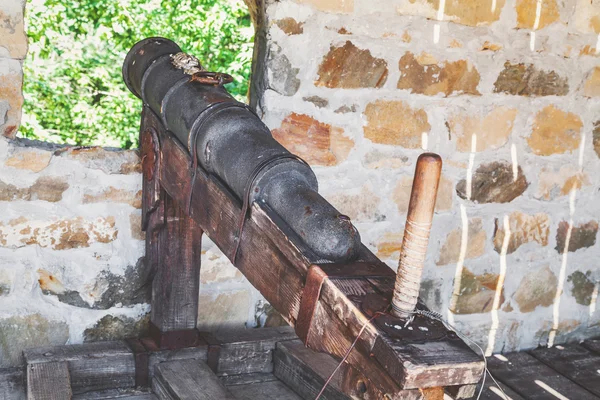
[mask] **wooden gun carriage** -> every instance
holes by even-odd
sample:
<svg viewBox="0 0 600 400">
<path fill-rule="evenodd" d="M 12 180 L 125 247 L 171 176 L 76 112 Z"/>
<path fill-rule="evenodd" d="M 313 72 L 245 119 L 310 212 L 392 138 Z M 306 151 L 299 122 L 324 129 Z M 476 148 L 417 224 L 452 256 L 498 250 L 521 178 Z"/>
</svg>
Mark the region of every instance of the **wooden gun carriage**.
<svg viewBox="0 0 600 400">
<path fill-rule="evenodd" d="M 401 291 L 394 296 L 396 273 L 360 243 L 360 237 L 352 224 L 316 192 L 316 179 L 306 164 L 273 142 L 269 131 L 252 111 L 232 98 L 222 86 L 230 78 L 225 74 L 205 72 L 196 59 L 182 53 L 176 44 L 163 38 L 148 38 L 135 45 L 125 60 L 124 78 L 129 88 L 143 101 L 140 137 L 143 177 L 142 225 L 146 233 L 146 262 L 151 263 L 156 273 L 152 286 L 151 337 L 130 340 L 127 348 L 112 348 L 103 353 L 106 368 L 121 357 L 133 358 L 134 384 L 142 388 L 152 382 L 156 390 L 166 390 L 162 398 L 180 398 L 164 387 L 169 372 L 177 378 L 192 370 L 199 372 L 190 382 L 210 394 L 209 385 L 215 378 L 205 369 L 185 364 L 161 371 L 160 361 L 179 359 L 202 359 L 215 373 L 222 373 L 226 363 L 244 365 L 242 354 L 270 343 L 269 354 L 278 340 L 269 338 L 232 353 L 232 342 L 201 333 L 196 328 L 198 311 L 202 312 L 202 304 L 198 304 L 201 241 L 205 233 L 295 330 L 282 330 L 285 341 L 296 337 L 314 353 L 295 342 L 282 342 L 277 363 L 291 363 L 291 374 L 298 377 L 300 364 L 308 386 L 319 385 L 343 358 L 340 369 L 322 398 L 407 399 L 441 398 L 444 388 L 457 394 L 471 392 L 485 370 L 482 358 L 441 322 L 428 316 L 421 301 L 400 312 L 391 308 L 392 298 L 417 303 L 419 271 L 413 293 Z M 419 203 L 420 181 L 418 170 L 413 188 L 414 203 Z M 427 168 L 427 163 L 441 167 L 434 155 L 425 155 L 420 162 Z M 74 371 L 73 357 L 70 368 L 72 380 L 86 373 Z M 25 353 L 29 360 L 44 359 L 43 354 Z M 222 391 L 213 396 L 189 398 L 229 398 Z M 247 368 L 254 374 L 265 373 L 261 368 Z M 306 392 L 314 396 L 314 388 Z"/>
</svg>

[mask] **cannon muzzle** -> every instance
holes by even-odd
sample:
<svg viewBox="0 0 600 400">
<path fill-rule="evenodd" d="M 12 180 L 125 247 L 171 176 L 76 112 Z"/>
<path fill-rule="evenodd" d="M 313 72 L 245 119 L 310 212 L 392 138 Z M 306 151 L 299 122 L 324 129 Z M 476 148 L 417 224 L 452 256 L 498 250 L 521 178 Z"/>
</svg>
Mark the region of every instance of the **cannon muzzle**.
<svg viewBox="0 0 600 400">
<path fill-rule="evenodd" d="M 165 38 L 148 38 L 137 43 L 127 55 L 123 68 L 123 76 L 127 87 L 149 107 L 163 123 L 164 127 L 175 135 L 183 145 L 187 146 L 194 163 L 220 180 L 242 202 L 264 201 L 279 216 L 319 259 L 335 262 L 345 262 L 355 260 L 360 250 L 361 242 L 358 232 L 346 216 L 342 215 L 318 193 L 318 184 L 314 173 L 306 163 L 294 156 L 273 138 L 270 131 L 255 113 L 246 105 L 234 99 L 223 86 L 230 78 L 227 74 L 212 73 L 204 70 L 197 59 L 182 52 L 177 44 Z"/>
</svg>

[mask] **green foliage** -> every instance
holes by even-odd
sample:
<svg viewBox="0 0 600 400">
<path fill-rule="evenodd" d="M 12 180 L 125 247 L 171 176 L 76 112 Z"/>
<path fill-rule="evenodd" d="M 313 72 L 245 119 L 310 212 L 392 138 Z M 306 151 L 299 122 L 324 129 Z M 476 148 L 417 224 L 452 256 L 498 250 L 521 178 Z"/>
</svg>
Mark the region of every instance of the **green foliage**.
<svg viewBox="0 0 600 400">
<path fill-rule="evenodd" d="M 252 42 L 253 30 L 247 8 L 241 0 L 28 0 L 26 18 L 30 47 L 24 66 L 24 115 L 21 133 L 25 137 L 55 142 L 82 145 L 98 145 L 128 148 L 137 147 L 141 105 L 140 100 L 130 93 L 122 81 L 121 68 L 126 53 L 136 42 L 146 37 L 161 36 L 176 41 L 184 51 L 197 56 L 207 70 L 231 73 L 235 81 L 227 86 L 228 90 L 241 101 L 246 99 L 252 54 Z"/>
</svg>

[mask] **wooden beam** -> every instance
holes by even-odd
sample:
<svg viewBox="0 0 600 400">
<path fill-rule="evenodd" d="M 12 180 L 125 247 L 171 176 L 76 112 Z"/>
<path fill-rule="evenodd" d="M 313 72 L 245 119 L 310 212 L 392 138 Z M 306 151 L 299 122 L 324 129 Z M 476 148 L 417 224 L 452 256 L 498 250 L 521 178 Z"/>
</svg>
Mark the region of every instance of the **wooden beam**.
<svg viewBox="0 0 600 400">
<path fill-rule="evenodd" d="M 27 396 L 28 400 L 68 400 L 72 398 L 71 384 L 68 366 L 66 362 L 49 362 L 51 363 L 33 364 L 27 366 Z"/>
<path fill-rule="evenodd" d="M 358 294 L 350 292 L 355 286 L 366 287 L 369 292 L 379 290 L 370 280 L 371 276 L 353 276 L 354 283 L 347 285 L 347 279 L 324 279 L 321 296 L 316 299 L 322 317 L 315 326 L 309 326 L 308 331 L 326 331 L 335 337 L 325 345 L 318 334 L 307 341 L 307 346 L 341 357 L 364 325 L 365 329 L 354 354 L 361 354 L 347 360 L 368 379 L 377 382 L 378 389 L 384 393 L 395 393 L 401 388 L 423 388 L 476 383 L 482 375 L 483 363 L 475 353 L 438 323 L 431 324 L 442 334 L 431 343 L 417 344 L 417 340 L 405 346 L 395 347 L 392 337 L 364 314 Z M 296 323 L 308 271 L 317 259 L 267 205 L 254 203 L 250 217 L 245 224 L 235 265 L 269 302 L 294 327 Z M 217 180 L 198 167 L 193 175 L 188 151 L 170 133 L 165 131 L 154 114 L 146 108 L 143 113 L 143 128 L 156 130 L 161 145 L 160 150 L 161 167 L 158 175 L 161 186 L 182 210 L 190 204 L 190 215 L 225 255 L 231 255 L 235 242 L 234 238 L 241 211 L 241 202 Z M 357 263 L 367 263 L 379 270 L 386 269 L 391 282 L 377 282 L 382 287 L 393 286 L 394 272 L 363 246 Z M 397 373 L 387 375 L 385 368 L 388 364 Z M 378 341 L 378 352 L 369 355 Z M 438 353 L 449 350 L 447 359 Z M 435 352 L 437 357 L 425 356 L 428 352 Z M 365 366 L 362 360 L 370 360 Z M 427 339 L 422 335 L 421 342 Z"/>
<path fill-rule="evenodd" d="M 155 368 L 155 376 L 153 382 L 153 389 L 158 398 L 162 400 L 234 400 L 233 396 L 222 384 L 217 377 L 204 362 L 197 360 L 179 360 L 158 364 Z"/>
<path fill-rule="evenodd" d="M 106 389 L 125 388 L 133 388 L 135 384 L 135 364 L 132 350 L 122 341 L 114 341 L 110 342 L 96 342 L 83 344 L 62 346 L 51 346 L 24 350 L 24 356 L 27 366 L 51 363 L 66 363 L 70 372 L 71 385 L 74 393 L 80 393 L 84 391 L 97 391 Z"/>
</svg>

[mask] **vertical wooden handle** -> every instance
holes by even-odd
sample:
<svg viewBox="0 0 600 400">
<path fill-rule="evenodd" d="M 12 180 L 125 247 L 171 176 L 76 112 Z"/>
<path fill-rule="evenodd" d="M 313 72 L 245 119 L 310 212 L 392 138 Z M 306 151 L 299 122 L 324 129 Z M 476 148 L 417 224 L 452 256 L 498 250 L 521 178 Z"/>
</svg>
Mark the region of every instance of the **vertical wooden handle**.
<svg viewBox="0 0 600 400">
<path fill-rule="evenodd" d="M 423 153 L 418 157 L 412 188 L 399 262 L 392 304 L 392 314 L 402 318 L 409 318 L 413 312 L 417 303 L 420 287 L 421 279 L 435 206 L 442 165 L 442 161 L 439 155 L 432 153 Z"/>
</svg>

